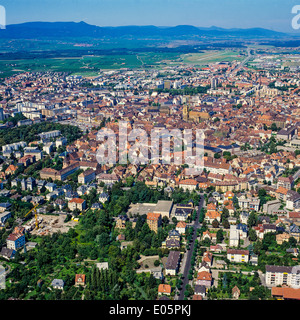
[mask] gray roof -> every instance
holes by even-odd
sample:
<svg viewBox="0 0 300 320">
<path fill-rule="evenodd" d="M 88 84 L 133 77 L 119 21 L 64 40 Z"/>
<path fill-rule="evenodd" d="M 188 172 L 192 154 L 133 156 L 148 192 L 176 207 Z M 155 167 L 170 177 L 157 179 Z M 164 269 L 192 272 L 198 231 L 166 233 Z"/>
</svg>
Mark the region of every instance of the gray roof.
<svg viewBox="0 0 300 320">
<path fill-rule="evenodd" d="M 293 267 L 289 266 L 281 266 L 271 265 L 267 265 L 265 266 L 266 272 L 279 273 L 287 272 L 285 273 L 291 273 L 291 271 Z"/>
<path fill-rule="evenodd" d="M 61 279 L 54 279 L 51 284 L 53 286 L 62 286 L 60 287 L 64 286 L 64 281 Z"/>
<path fill-rule="evenodd" d="M 170 251 L 170 253 L 169 253 L 166 265 L 166 269 L 176 269 L 178 265 L 180 257 L 180 252 L 178 251 Z"/>
</svg>

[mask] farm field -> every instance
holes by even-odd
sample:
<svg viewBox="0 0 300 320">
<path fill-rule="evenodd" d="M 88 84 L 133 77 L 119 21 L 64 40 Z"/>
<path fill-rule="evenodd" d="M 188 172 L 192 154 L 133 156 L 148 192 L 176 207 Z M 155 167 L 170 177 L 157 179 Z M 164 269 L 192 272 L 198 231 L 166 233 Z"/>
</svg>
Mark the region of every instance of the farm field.
<svg viewBox="0 0 300 320">
<path fill-rule="evenodd" d="M 110 70 L 124 68 L 155 68 L 159 69 L 163 67 L 181 64 L 191 64 L 200 66 L 204 66 L 210 63 L 225 61 L 242 60 L 244 56 L 240 55 L 238 51 L 216 50 L 212 50 L 199 53 L 182 54 L 175 52 L 135 52 L 123 54 L 91 55 L 50 58 L 43 58 L 4 60 L 0 60 L 0 78 L 4 78 L 18 73 L 27 72 L 51 71 L 62 72 L 67 72 L 71 74 L 78 74 L 86 76 L 98 76 L 100 69 Z"/>
</svg>

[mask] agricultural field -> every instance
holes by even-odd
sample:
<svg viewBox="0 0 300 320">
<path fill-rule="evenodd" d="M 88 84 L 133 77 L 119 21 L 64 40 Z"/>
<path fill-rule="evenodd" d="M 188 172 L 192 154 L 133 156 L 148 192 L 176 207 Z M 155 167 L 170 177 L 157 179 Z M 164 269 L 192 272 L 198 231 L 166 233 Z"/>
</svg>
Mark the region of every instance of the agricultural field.
<svg viewBox="0 0 300 320">
<path fill-rule="evenodd" d="M 4 78 L 18 73 L 27 72 L 52 71 L 63 72 L 67 72 L 71 74 L 80 74 L 86 76 L 97 76 L 101 69 L 109 70 L 123 68 L 155 68 L 159 69 L 163 67 L 181 64 L 190 64 L 204 66 L 210 63 L 225 61 L 241 60 L 245 57 L 237 51 L 217 50 L 212 50 L 199 53 L 181 54 L 178 52 L 129 52 L 122 54 L 89 55 L 62 57 L 41 57 L 26 59 L 23 58 L 11 60 L 0 60 L 0 78 Z"/>
<path fill-rule="evenodd" d="M 81 74 L 87 76 L 96 76 L 102 68 L 108 70 L 110 69 L 150 67 L 154 65 L 159 66 L 159 63 L 166 64 L 173 60 L 178 59 L 179 55 L 172 53 L 171 54 L 165 53 L 153 53 L 149 53 L 116 55 L 105 55 L 97 56 L 93 55 L 80 57 L 52 58 L 23 59 L 15 60 L 0 60 L 0 78 L 4 78 L 18 73 L 25 72 L 53 71 L 62 72 L 68 72 L 72 74 Z"/>
</svg>

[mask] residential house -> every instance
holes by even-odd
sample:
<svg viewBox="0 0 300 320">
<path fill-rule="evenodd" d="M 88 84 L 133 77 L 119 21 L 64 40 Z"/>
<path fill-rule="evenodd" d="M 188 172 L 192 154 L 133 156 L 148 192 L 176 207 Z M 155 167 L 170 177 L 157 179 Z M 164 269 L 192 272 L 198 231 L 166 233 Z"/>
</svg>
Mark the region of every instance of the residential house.
<svg viewBox="0 0 300 320">
<path fill-rule="evenodd" d="M 86 277 L 85 274 L 76 274 L 75 277 L 75 286 L 85 286 L 86 281 Z"/>
<path fill-rule="evenodd" d="M 168 295 L 168 297 L 171 293 L 171 286 L 168 284 L 159 284 L 158 289 L 158 295 Z"/>
<path fill-rule="evenodd" d="M 75 211 L 73 210 L 77 209 L 81 211 L 84 211 L 82 210 L 86 209 L 86 201 L 84 199 L 78 198 L 74 198 L 68 202 L 68 207 L 71 211 Z"/>
<path fill-rule="evenodd" d="M 232 290 L 232 298 L 236 300 L 238 300 L 240 296 L 240 291 L 238 287 L 236 286 L 234 286 Z"/>
<path fill-rule="evenodd" d="M 116 220 L 116 224 L 115 228 L 120 229 L 125 229 L 126 227 L 126 222 L 130 220 L 128 219 L 127 215 L 119 215 Z"/>
<path fill-rule="evenodd" d="M 205 298 L 206 294 L 206 286 L 202 285 L 195 285 L 194 288 L 194 293 L 195 295 L 199 295 L 203 298 Z"/>
<path fill-rule="evenodd" d="M 182 221 L 179 221 L 176 226 L 176 229 L 181 235 L 186 233 L 186 229 L 187 225 L 186 222 Z"/>
<path fill-rule="evenodd" d="M 178 251 L 170 251 L 168 257 L 165 267 L 165 274 L 168 275 L 176 275 L 178 271 L 179 267 L 180 259 L 180 252 Z"/>
<path fill-rule="evenodd" d="M 212 278 L 212 274 L 210 272 L 204 271 L 202 271 L 197 273 L 197 277 L 195 283 L 195 285 L 203 285 L 205 287 L 211 287 L 213 279 Z"/>
<path fill-rule="evenodd" d="M 51 283 L 52 287 L 55 289 L 63 290 L 64 286 L 64 281 L 61 279 L 54 279 Z"/>
</svg>

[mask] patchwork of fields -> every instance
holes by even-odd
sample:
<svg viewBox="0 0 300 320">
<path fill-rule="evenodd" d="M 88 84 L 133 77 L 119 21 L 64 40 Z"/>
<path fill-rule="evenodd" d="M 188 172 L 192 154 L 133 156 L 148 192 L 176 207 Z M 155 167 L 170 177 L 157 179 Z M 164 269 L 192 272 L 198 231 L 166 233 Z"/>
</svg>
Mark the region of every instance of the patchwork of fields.
<svg viewBox="0 0 300 320">
<path fill-rule="evenodd" d="M 100 70 L 106 70 L 124 68 L 154 68 L 152 67 L 160 68 L 167 65 L 190 64 L 200 66 L 204 66 L 210 63 L 221 61 L 241 60 L 243 58 L 238 51 L 218 50 L 206 51 L 200 53 L 182 54 L 174 52 L 170 52 L 160 53 L 152 52 L 125 54 L 97 55 L 87 55 L 80 57 L 39 58 L 31 59 L 0 60 L 0 77 L 4 78 L 20 72 L 29 72 L 48 71 L 67 72 L 73 74 L 81 74 L 87 76 L 97 76 Z"/>
</svg>

